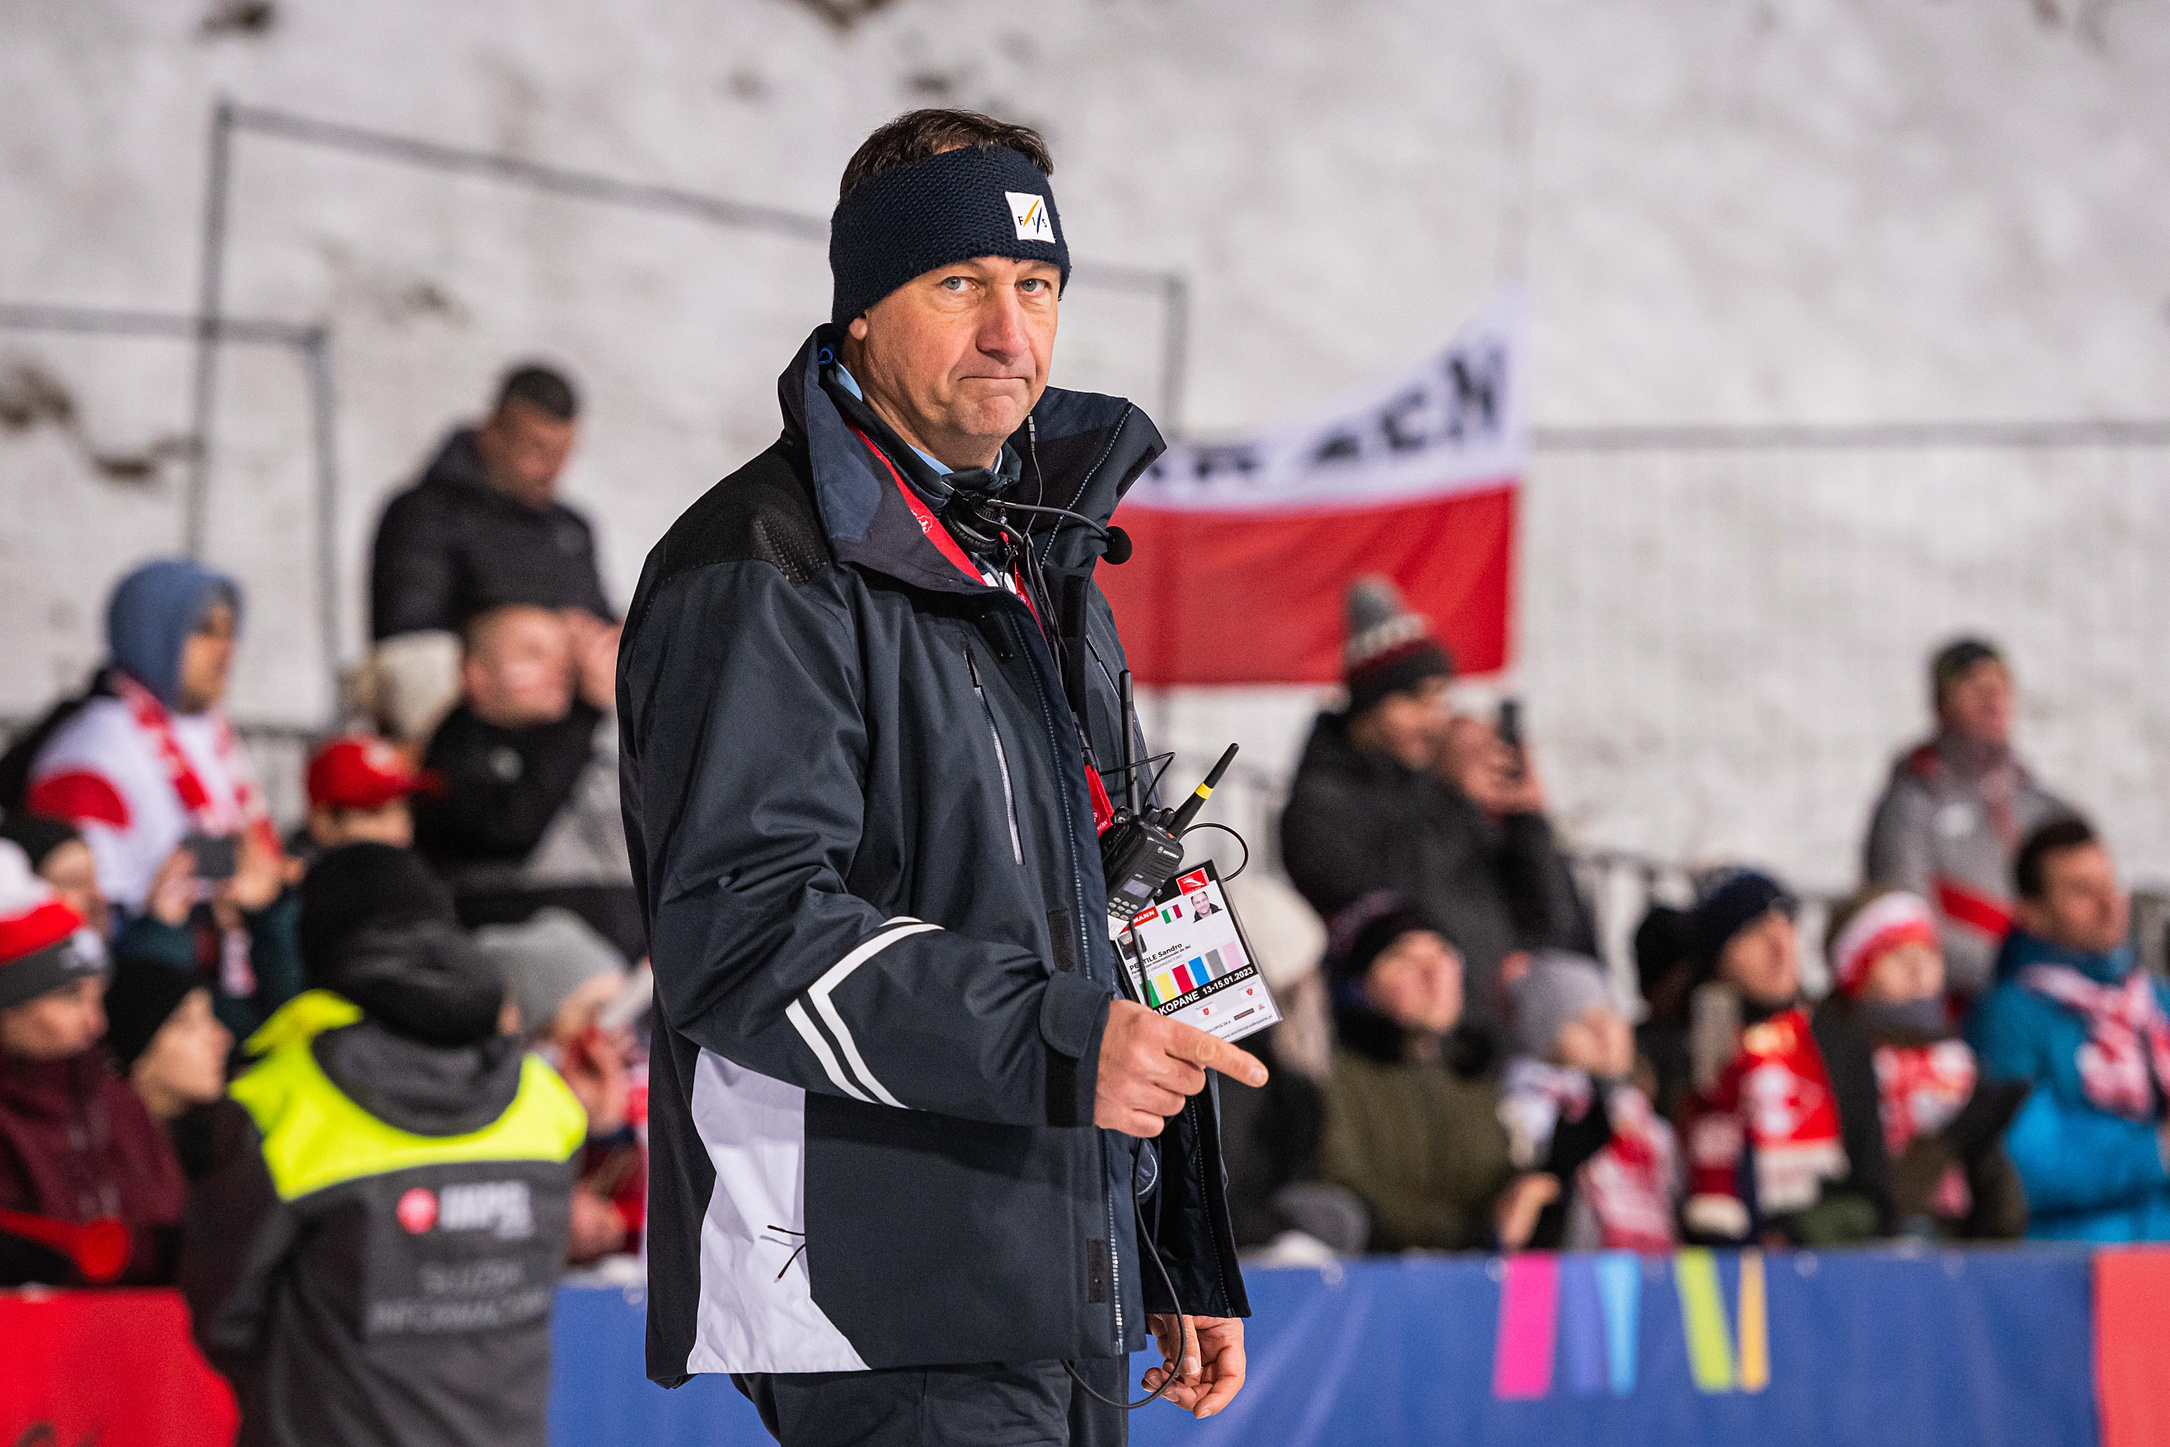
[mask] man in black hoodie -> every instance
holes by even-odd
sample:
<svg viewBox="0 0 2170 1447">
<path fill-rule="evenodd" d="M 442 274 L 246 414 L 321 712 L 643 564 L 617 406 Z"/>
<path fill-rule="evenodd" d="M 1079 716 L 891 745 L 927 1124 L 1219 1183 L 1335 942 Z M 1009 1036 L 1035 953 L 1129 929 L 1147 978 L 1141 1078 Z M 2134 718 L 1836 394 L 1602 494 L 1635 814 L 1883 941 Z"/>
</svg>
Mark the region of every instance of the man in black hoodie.
<svg viewBox="0 0 2170 1447">
<path fill-rule="evenodd" d="M 379 711 L 402 739 L 423 738 L 457 693 L 458 632 L 472 617 L 512 602 L 589 615 L 607 625 L 617 621 L 601 585 L 591 524 L 557 497 L 558 480 L 575 441 L 579 400 L 570 382 L 551 368 L 524 364 L 506 375 L 489 416 L 479 427 L 459 427 L 447 438 L 417 484 L 394 497 L 385 508 L 373 547 L 371 586 L 371 622 Z"/>
<path fill-rule="evenodd" d="M 186 1225 L 181 1278 L 206 1355 L 235 1382 L 244 1413 L 242 1443 L 326 1447 L 461 1447 L 545 1443 L 551 1310 L 565 1249 L 574 1155 L 585 1137 L 585 1115 L 562 1079 L 498 1027 L 504 981 L 457 928 L 449 895 L 411 852 L 362 842 L 325 854 L 304 882 L 299 935 L 311 990 L 284 1007 L 249 1043 L 260 1061 L 234 1084 L 218 1121 L 214 1170 L 197 1184 Z"/>
</svg>

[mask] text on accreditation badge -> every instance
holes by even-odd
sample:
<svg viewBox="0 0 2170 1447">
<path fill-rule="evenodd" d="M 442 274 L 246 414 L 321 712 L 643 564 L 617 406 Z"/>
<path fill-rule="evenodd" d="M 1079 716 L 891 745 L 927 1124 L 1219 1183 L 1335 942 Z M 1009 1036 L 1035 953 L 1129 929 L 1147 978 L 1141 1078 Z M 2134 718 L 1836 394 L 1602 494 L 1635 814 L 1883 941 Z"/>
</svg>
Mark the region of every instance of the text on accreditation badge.
<svg viewBox="0 0 2170 1447">
<path fill-rule="evenodd" d="M 1169 880 L 1117 935 L 1117 944 L 1136 997 L 1156 1012 L 1227 1040 L 1238 1040 L 1278 1022 L 1281 1017 L 1212 862 Z"/>
</svg>

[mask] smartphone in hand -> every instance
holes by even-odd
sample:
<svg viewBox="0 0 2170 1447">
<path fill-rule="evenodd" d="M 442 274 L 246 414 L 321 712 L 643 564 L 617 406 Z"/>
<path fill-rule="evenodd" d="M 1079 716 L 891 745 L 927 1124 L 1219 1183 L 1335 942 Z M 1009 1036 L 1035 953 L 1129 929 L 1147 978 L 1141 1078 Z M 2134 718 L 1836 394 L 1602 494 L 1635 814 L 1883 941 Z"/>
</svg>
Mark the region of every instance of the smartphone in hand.
<svg viewBox="0 0 2170 1447">
<path fill-rule="evenodd" d="M 222 883 L 233 878 L 238 869 L 240 840 L 237 834 L 215 835 L 192 832 L 182 841 L 194 860 L 196 878 L 211 883 Z"/>
</svg>

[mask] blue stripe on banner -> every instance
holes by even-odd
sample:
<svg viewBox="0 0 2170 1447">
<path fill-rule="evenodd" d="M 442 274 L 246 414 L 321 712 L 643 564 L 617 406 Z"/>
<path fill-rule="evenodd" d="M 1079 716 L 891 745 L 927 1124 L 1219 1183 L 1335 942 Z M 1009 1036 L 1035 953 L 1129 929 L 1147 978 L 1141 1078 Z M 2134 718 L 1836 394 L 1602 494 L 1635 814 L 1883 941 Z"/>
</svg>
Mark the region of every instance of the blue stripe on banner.
<svg viewBox="0 0 2170 1447">
<path fill-rule="evenodd" d="M 1594 1260 L 1587 1256 L 1573 1255 L 1562 1258 L 1559 1287 L 1560 1351 L 1570 1392 L 1587 1397 L 1604 1392 L 1608 1387 L 1607 1336 Z"/>
<path fill-rule="evenodd" d="M 1609 1252 L 1594 1258 L 1593 1269 L 1601 1298 L 1610 1369 L 1610 1386 L 1614 1395 L 1625 1396 L 1635 1391 L 1642 1260 L 1634 1252 Z"/>
</svg>

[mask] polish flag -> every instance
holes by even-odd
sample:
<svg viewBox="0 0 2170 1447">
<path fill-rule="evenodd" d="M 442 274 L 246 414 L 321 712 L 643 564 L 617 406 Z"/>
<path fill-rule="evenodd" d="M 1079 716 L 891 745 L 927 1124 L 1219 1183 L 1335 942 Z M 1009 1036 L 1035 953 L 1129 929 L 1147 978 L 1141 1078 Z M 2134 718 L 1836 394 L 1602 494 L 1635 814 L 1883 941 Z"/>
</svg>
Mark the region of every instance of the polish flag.
<svg viewBox="0 0 2170 1447">
<path fill-rule="evenodd" d="M 1174 445 L 1130 490 L 1114 518 L 1134 540 L 1132 560 L 1095 574 L 1116 613 L 1131 666 L 1140 684 L 1151 686 L 1334 682 L 1341 678 L 1345 590 L 1359 575 L 1381 574 L 1395 582 L 1411 608 L 1429 617 L 1464 675 L 1491 673 L 1509 662 L 1517 493 L 1528 453 L 1521 401 L 1521 306 L 1517 295 L 1499 296 L 1443 350 L 1387 385 L 1368 387 L 1315 422 L 1249 441 Z"/>
</svg>

